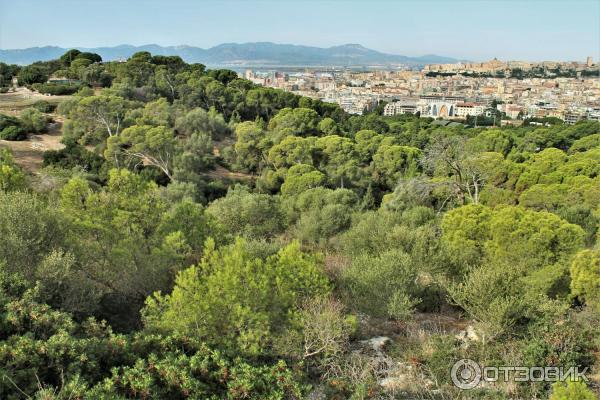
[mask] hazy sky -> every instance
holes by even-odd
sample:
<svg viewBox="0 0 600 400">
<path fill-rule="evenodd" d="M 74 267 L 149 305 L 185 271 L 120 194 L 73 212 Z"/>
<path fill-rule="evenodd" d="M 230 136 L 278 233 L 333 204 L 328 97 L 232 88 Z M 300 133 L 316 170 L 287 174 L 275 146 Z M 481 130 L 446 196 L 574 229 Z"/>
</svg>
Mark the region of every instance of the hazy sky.
<svg viewBox="0 0 600 400">
<path fill-rule="evenodd" d="M 411 56 L 434 54 L 474 60 L 483 60 L 492 58 L 534 60 L 584 60 L 587 55 L 600 59 L 600 0 L 536 0 L 520 1 L 456 0 L 446 1 L 354 0 L 229 0 L 215 1 L 170 0 L 166 1 L 150 0 L 0 0 L 0 49 L 50 45 L 91 47 L 127 44 L 193 45 L 205 48 L 228 42 L 268 41 L 325 47 L 348 43 L 358 43 L 378 51 Z"/>
</svg>

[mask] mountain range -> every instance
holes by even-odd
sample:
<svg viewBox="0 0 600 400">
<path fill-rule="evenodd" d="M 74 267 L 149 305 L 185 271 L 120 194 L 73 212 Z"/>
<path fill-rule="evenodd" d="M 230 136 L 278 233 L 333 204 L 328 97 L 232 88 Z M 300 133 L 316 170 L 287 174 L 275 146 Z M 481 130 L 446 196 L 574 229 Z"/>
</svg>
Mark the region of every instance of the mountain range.
<svg viewBox="0 0 600 400">
<path fill-rule="evenodd" d="M 110 47 L 78 48 L 79 50 L 97 53 L 106 61 L 125 59 L 140 51 L 148 51 L 154 55 L 178 55 L 185 61 L 189 63 L 202 63 L 212 67 L 219 66 L 231 67 L 260 66 L 325 66 L 348 67 L 371 66 L 392 66 L 401 64 L 414 65 L 420 65 L 432 63 L 455 63 L 457 59 L 435 55 L 426 55 L 418 57 L 412 57 L 384 53 L 366 48 L 358 44 L 348 44 L 326 48 L 287 44 L 279 44 L 268 42 L 257 42 L 253 43 L 227 43 L 206 49 L 190 46 L 163 46 L 152 44 L 138 46 L 128 45 L 122 45 Z M 22 49 L 0 50 L 0 61 L 11 64 L 29 64 L 36 61 L 44 61 L 58 58 L 69 49 L 53 46 L 45 46 Z"/>
</svg>

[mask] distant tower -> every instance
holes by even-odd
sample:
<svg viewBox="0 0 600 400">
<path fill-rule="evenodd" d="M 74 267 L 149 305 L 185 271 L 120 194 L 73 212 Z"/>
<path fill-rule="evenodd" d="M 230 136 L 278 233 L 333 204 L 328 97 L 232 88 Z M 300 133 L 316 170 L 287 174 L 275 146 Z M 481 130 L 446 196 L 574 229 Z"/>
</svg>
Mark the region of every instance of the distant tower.
<svg viewBox="0 0 600 400">
<path fill-rule="evenodd" d="M 588 56 L 586 61 L 586 65 L 589 67 L 591 67 L 593 65 L 593 61 L 591 56 Z"/>
</svg>

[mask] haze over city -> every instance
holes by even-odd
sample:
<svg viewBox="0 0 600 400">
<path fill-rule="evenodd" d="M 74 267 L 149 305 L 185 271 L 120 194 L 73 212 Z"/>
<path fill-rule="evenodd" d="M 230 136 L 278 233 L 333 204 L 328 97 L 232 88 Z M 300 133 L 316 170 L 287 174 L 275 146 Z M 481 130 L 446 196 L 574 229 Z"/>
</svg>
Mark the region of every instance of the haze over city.
<svg viewBox="0 0 600 400">
<path fill-rule="evenodd" d="M 495 57 L 506 60 L 583 60 L 587 56 L 600 59 L 599 37 L 600 2 L 595 0 L 555 1 L 477 1 L 473 0 L 443 1 L 367 1 L 256 1 L 199 1 L 175 0 L 167 3 L 154 0 L 144 1 L 92 0 L 88 1 L 60 0 L 49 2 L 0 0 L 0 50 L 50 45 L 64 47 L 95 47 L 128 44 L 190 45 L 206 48 L 229 42 L 239 43 L 263 41 L 323 47 L 354 43 L 382 52 L 412 56 L 433 54 L 477 61 L 489 60 Z"/>
</svg>

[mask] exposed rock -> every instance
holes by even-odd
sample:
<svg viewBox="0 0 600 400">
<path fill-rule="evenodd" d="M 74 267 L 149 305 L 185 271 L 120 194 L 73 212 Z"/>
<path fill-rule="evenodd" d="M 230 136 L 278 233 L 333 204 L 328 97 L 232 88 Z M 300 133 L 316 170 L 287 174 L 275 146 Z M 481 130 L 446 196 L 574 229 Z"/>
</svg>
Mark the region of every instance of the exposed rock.
<svg viewBox="0 0 600 400">
<path fill-rule="evenodd" d="M 378 336 L 365 340 L 361 341 L 361 344 L 365 345 L 372 349 L 378 355 L 383 355 L 383 351 L 384 347 L 392 340 L 388 337 L 384 336 Z"/>
<path fill-rule="evenodd" d="M 468 325 L 466 329 L 459 332 L 459 333 L 454 337 L 464 343 L 473 342 L 477 342 L 481 341 L 481 340 L 480 336 L 472 325 Z"/>
<path fill-rule="evenodd" d="M 408 375 L 398 375 L 400 376 L 388 377 L 379 380 L 378 384 L 386 391 L 390 391 L 403 390 L 409 385 L 412 380 Z"/>
</svg>

